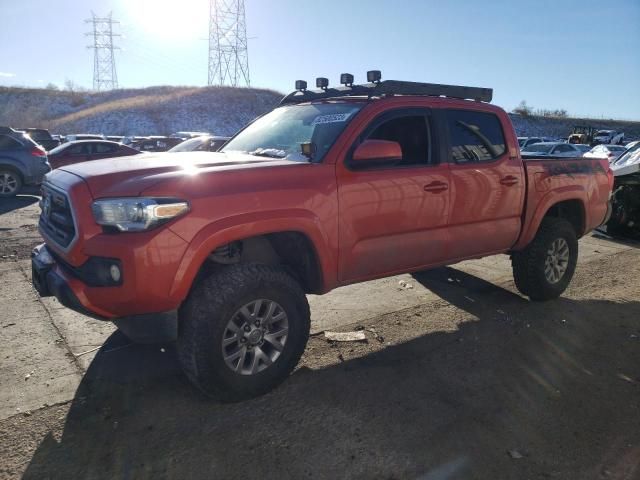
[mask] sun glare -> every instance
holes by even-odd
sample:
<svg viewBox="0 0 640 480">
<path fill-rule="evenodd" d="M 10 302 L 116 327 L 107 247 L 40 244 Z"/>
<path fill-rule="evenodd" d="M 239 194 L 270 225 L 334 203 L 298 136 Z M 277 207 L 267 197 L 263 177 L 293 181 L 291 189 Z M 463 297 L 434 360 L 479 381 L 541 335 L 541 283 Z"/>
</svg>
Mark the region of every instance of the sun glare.
<svg viewBox="0 0 640 480">
<path fill-rule="evenodd" d="M 123 0 L 122 7 L 126 12 L 129 26 L 140 30 L 144 33 L 152 36 L 178 40 L 183 39 L 192 39 L 198 37 L 206 36 L 206 28 L 209 11 L 209 2 L 205 0 L 137 0 L 133 1 Z"/>
</svg>

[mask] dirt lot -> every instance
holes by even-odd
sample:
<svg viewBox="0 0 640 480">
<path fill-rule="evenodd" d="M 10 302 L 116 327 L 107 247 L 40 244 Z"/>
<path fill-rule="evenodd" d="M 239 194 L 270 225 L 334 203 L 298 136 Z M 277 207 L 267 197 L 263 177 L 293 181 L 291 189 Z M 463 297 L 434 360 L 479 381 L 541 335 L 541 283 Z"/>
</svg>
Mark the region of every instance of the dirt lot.
<svg viewBox="0 0 640 480">
<path fill-rule="evenodd" d="M 239 404 L 223 405 L 207 401 L 188 385 L 178 369 L 173 346 L 134 346 L 109 325 L 68 312 L 50 299 L 38 299 L 29 286 L 28 252 L 36 242 L 37 198 L 27 196 L 0 204 L 0 298 L 4 307 L 0 319 L 0 439 L 0 478 L 242 478 L 517 479 L 640 479 L 640 246 L 591 235 L 581 240 L 581 256 L 573 283 L 561 300 L 533 304 L 515 292 L 507 258 L 502 256 L 340 289 L 324 297 L 311 297 L 313 333 L 300 366 L 283 386 L 261 398 Z M 346 330 L 365 327 L 367 343 L 328 343 L 320 332 L 327 328 Z"/>
</svg>

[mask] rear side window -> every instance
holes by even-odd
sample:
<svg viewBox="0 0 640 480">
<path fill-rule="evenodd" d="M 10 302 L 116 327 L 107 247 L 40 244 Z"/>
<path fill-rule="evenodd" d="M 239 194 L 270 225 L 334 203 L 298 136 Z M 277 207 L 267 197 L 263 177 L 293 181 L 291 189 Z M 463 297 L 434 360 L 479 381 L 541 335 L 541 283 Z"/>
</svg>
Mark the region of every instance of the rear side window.
<svg viewBox="0 0 640 480">
<path fill-rule="evenodd" d="M 0 151 L 16 150 L 22 147 L 22 144 L 17 141 L 9 136 L 5 135 L 0 135 Z"/>
<path fill-rule="evenodd" d="M 451 143 L 451 157 L 456 163 L 479 162 L 493 161 L 506 152 L 504 135 L 498 117 L 491 113 L 462 110 L 448 110 L 446 114 Z"/>
</svg>

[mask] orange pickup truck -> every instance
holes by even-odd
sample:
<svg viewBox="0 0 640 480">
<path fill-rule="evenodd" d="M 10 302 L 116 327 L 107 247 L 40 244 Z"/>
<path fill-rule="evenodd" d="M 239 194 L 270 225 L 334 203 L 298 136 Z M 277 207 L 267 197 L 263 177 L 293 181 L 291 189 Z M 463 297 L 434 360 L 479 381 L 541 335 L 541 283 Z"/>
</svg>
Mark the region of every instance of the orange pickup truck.
<svg viewBox="0 0 640 480">
<path fill-rule="evenodd" d="M 55 295 L 63 305 L 99 319 L 112 321 L 131 339 L 142 342 L 176 340 L 180 361 L 188 378 L 206 394 L 230 402 L 261 395 L 285 379 L 299 360 L 308 337 L 311 316 L 305 294 L 324 294 L 340 286 L 496 254 L 510 254 L 517 288 L 532 300 L 550 300 L 562 294 L 573 276 L 578 253 L 577 239 L 607 220 L 613 177 L 606 159 L 521 159 L 515 133 L 506 112 L 491 104 L 492 89 L 380 80 L 379 71 L 368 72 L 370 83 L 354 86 L 352 76 L 343 74 L 340 88 L 329 88 L 326 79 L 317 79 L 318 90 L 307 90 L 305 82 L 297 82 L 297 90 L 284 98 L 280 106 L 246 126 L 218 152 L 136 156 L 80 163 L 52 171 L 44 181 L 39 228 L 46 243 L 36 248 L 32 256 L 33 284 L 42 296 Z"/>
</svg>

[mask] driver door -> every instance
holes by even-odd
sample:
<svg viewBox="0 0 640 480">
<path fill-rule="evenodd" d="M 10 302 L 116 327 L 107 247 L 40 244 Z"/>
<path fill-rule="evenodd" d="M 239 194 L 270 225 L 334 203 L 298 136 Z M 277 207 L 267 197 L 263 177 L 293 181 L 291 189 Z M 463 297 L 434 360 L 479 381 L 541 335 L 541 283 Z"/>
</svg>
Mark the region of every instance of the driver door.
<svg viewBox="0 0 640 480">
<path fill-rule="evenodd" d="M 338 190 L 340 210 L 340 231 L 339 280 L 344 283 L 409 271 L 446 260 L 447 254 L 447 226 L 449 207 L 449 165 L 441 162 L 430 110 L 422 108 L 402 108 L 381 114 L 361 131 L 355 144 L 343 160 L 337 164 Z M 357 145 L 369 139 L 399 142 L 402 150 L 402 160 L 392 165 L 358 165 L 349 158 Z"/>
</svg>

